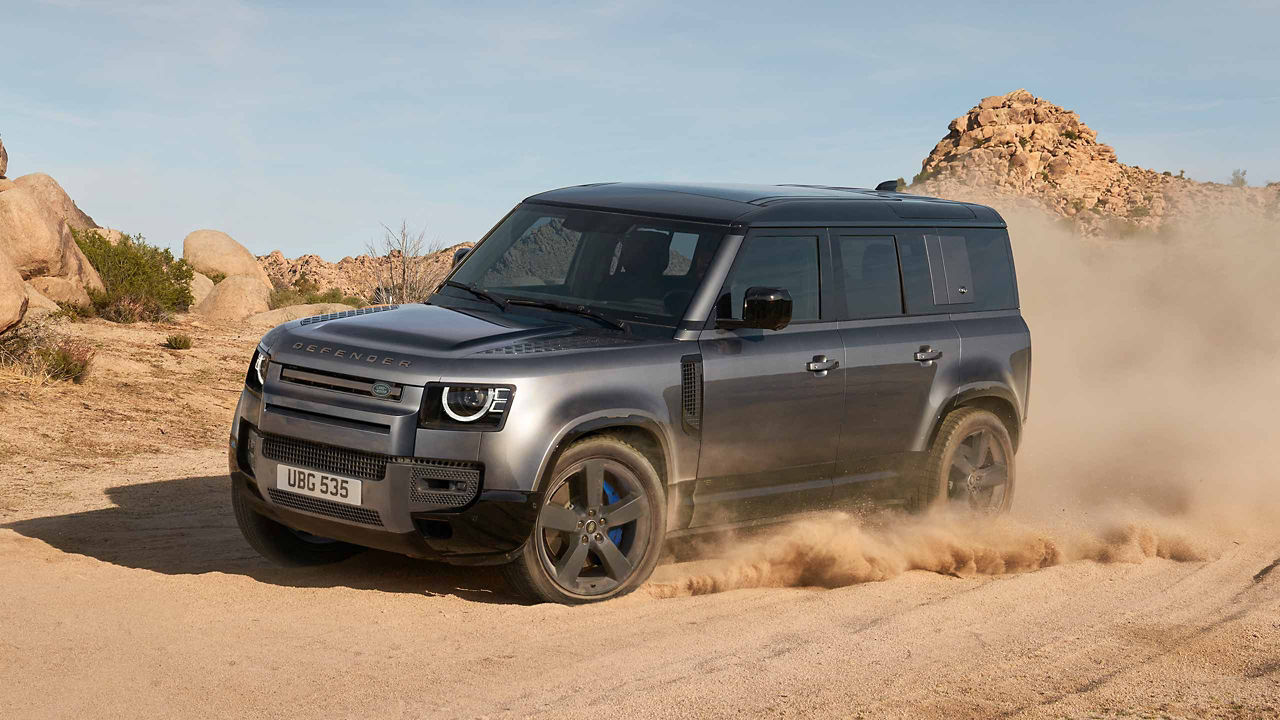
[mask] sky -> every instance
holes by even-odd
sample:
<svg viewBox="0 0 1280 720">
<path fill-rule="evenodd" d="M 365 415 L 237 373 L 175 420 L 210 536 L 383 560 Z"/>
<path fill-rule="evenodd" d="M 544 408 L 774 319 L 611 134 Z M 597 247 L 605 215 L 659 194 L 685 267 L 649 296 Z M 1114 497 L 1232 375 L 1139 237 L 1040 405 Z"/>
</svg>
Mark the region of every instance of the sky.
<svg viewBox="0 0 1280 720">
<path fill-rule="evenodd" d="M 388 226 L 405 221 L 442 245 L 478 239 L 518 201 L 544 189 L 609 180 L 804 183 L 865 186 L 914 173 L 953 120 L 983 98 L 1021 88 L 1078 113 L 1126 163 L 1223 183 L 1240 167 L 1254 185 L 1280 179 L 1280 0 L 1198 2 L 778 2 L 304 3 L 219 0 L 0 0 L 4 69 L 0 77 L 0 136 L 10 153 L 9 177 L 40 171 L 54 176 L 96 221 L 179 251 L 186 233 L 202 227 L 226 231 L 254 252 L 315 253 L 331 260 L 359 253 Z"/>
</svg>

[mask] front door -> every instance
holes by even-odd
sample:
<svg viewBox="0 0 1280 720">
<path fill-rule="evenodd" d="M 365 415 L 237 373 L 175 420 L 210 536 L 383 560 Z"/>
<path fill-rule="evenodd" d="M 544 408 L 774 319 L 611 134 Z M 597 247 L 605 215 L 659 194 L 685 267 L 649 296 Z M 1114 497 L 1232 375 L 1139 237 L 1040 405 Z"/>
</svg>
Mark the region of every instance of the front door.
<svg viewBox="0 0 1280 720">
<path fill-rule="evenodd" d="M 716 310 L 719 317 L 741 318 L 744 292 L 751 287 L 778 287 L 788 289 L 793 301 L 792 323 L 780 331 L 749 329 L 706 329 L 700 336 L 704 381 L 702 443 L 691 526 L 701 527 L 776 516 L 822 507 L 829 503 L 843 411 L 843 367 L 820 369 L 845 359 L 841 335 L 824 293 L 832 266 L 825 230 L 752 230 L 745 239 L 724 286 Z"/>
</svg>

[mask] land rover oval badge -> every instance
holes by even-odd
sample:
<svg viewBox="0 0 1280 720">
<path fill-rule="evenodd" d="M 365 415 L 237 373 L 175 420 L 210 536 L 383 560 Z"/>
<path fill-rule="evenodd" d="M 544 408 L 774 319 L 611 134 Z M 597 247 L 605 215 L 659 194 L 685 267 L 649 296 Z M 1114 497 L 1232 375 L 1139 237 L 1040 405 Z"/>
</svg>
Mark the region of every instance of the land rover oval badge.
<svg viewBox="0 0 1280 720">
<path fill-rule="evenodd" d="M 392 387 L 388 383 L 379 381 L 374 383 L 371 388 L 371 391 L 374 396 L 380 398 L 385 398 L 390 395 Z"/>
</svg>

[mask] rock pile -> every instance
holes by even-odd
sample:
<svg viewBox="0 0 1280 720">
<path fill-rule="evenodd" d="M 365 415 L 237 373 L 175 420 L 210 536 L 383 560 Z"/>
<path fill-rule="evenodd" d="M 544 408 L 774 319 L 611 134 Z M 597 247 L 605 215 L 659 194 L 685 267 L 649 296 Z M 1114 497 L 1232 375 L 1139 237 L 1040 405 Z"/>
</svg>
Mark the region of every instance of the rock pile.
<svg viewBox="0 0 1280 720">
<path fill-rule="evenodd" d="M 70 231 L 96 227 L 92 219 L 80 210 L 58 183 L 46 174 L 35 173 L 8 180 L 0 180 L 0 333 L 16 325 L 34 308 L 42 313 L 47 312 L 53 300 L 83 304 L 88 302 L 88 291 L 104 290 L 101 278 L 75 242 Z M 0 163 L 0 175 L 8 167 Z"/>
<path fill-rule="evenodd" d="M 258 263 L 275 284 L 288 287 L 301 279 L 317 284 L 321 290 L 337 288 L 345 295 L 372 298 L 378 277 L 386 275 L 387 268 L 399 266 L 400 256 L 397 252 L 381 257 L 365 255 L 346 257 L 335 264 L 313 254 L 306 254 L 290 261 L 278 249 L 268 255 L 257 257 Z M 470 247 L 473 243 L 464 243 L 424 256 L 418 262 L 418 268 L 432 285 L 443 279 L 452 266 L 453 251 L 460 246 Z"/>
<path fill-rule="evenodd" d="M 1194 181 L 1170 172 L 1158 172 L 1120 163 L 1113 148 L 1097 141 L 1097 134 L 1074 113 L 1021 89 L 1004 95 L 989 97 L 949 124 L 949 132 L 925 159 L 908 192 L 958 199 L 993 200 L 1018 197 L 1079 224 L 1086 234 L 1114 229 L 1117 224 L 1136 230 L 1155 230 L 1172 217 L 1238 207 L 1264 214 L 1280 214 L 1280 187 L 1244 188 Z"/>
</svg>

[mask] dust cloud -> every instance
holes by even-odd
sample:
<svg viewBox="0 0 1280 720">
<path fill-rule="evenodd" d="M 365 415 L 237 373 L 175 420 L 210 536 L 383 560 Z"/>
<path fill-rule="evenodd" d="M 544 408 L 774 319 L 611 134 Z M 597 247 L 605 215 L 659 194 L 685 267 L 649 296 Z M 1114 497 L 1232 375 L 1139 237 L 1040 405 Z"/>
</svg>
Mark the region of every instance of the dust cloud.
<svg viewBox="0 0 1280 720">
<path fill-rule="evenodd" d="M 1135 563 L 1157 558 L 1187 562 L 1208 560 L 1273 524 L 1280 508 L 1275 459 L 1275 404 L 1280 398 L 1280 330 L 1271 290 L 1280 276 L 1280 224 L 1275 219 L 1239 215 L 1197 219 L 1155 234 L 1083 239 L 1067 226 L 1031 209 L 1001 208 L 1009 224 L 1017 264 L 1022 308 L 1033 335 L 1031 414 L 1017 459 L 1017 486 L 1012 514 L 992 521 L 947 509 L 920 517 L 884 512 L 863 515 L 835 512 L 789 524 L 767 534 L 721 541 L 694 570 L 646 587 L 654 597 L 677 597 L 756 587 L 838 587 L 889 579 L 913 569 L 963 577 L 1029 572 L 1068 562 Z"/>
</svg>

